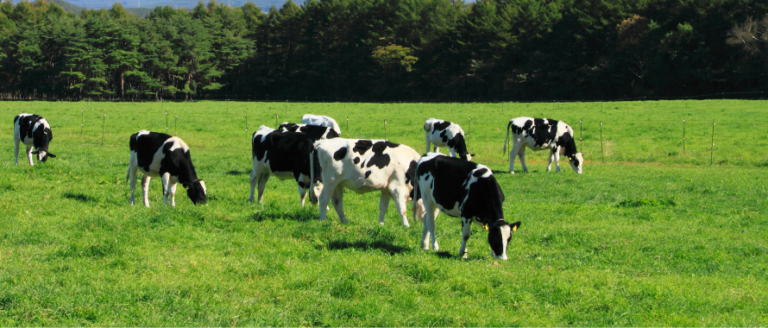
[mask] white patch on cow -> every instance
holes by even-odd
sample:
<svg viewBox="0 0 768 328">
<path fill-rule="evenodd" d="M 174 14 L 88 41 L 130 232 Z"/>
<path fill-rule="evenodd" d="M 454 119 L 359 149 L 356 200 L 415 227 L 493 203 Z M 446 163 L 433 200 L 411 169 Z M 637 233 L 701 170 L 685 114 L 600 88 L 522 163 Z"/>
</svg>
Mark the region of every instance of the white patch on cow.
<svg viewBox="0 0 768 328">
<path fill-rule="evenodd" d="M 177 149 L 182 149 L 183 152 L 187 152 L 189 151 L 189 147 L 187 145 L 183 140 L 175 136 L 170 138 L 163 144 L 170 142 L 173 142 L 172 146 L 170 147 L 169 152 L 171 152 Z"/>
<path fill-rule="evenodd" d="M 423 156 L 422 156 L 418 162 L 419 163 L 420 163 L 432 160 L 433 159 L 436 157 L 441 156 L 446 156 L 446 155 L 439 153 L 430 152 Z"/>
<path fill-rule="evenodd" d="M 205 184 L 203 180 L 199 180 L 200 183 L 202 188 L 203 188 L 203 193 L 207 195 L 207 189 Z"/>
<path fill-rule="evenodd" d="M 253 136 L 252 141 L 252 142 L 259 136 L 261 136 L 261 141 L 259 142 L 264 142 L 269 133 L 270 133 L 276 130 L 263 125 L 262 124 Z"/>
<path fill-rule="evenodd" d="M 140 136 L 145 135 L 151 134 L 150 133 L 150 131 L 146 130 L 141 130 L 137 133 L 136 138 L 136 140 L 138 140 Z"/>
<path fill-rule="evenodd" d="M 429 118 L 424 125 L 426 144 L 426 152 L 430 153 L 430 144 L 437 148 L 434 152 L 439 152 L 439 147 L 448 147 L 450 152 L 452 156 L 459 157 L 458 151 L 448 146 L 447 143 L 459 134 L 466 136 L 462 128 L 458 124 L 450 122 L 450 124 L 443 130 L 435 130 L 435 124 L 446 122 L 446 121 L 433 118 Z M 444 142 L 441 134 L 445 131 L 446 140 Z M 467 153 L 467 160 L 471 160 L 471 154 Z"/>
<path fill-rule="evenodd" d="M 337 134 L 341 135 L 340 127 L 334 119 L 328 116 L 308 114 L 304 114 L 302 118 L 302 123 L 309 125 L 314 125 L 318 126 L 329 127 L 333 129 Z"/>
<path fill-rule="evenodd" d="M 503 248 L 502 249 L 503 254 L 496 255 L 492 249 L 491 251 L 491 255 L 495 258 L 496 258 L 504 260 L 508 260 L 507 254 L 508 242 L 510 238 L 512 231 L 512 230 L 509 225 L 505 225 L 505 226 L 500 227 Z"/>
</svg>

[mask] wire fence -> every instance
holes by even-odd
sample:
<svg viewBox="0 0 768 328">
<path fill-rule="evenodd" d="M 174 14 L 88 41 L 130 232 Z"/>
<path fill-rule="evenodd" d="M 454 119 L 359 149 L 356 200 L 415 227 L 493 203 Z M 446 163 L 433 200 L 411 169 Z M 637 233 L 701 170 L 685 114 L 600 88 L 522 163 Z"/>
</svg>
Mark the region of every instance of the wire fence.
<svg viewBox="0 0 768 328">
<path fill-rule="evenodd" d="M 594 110 L 590 119 L 562 119 L 573 127 L 578 147 L 589 162 L 662 162 L 698 164 L 726 164 L 768 166 L 768 135 L 763 131 L 768 122 L 768 116 L 764 115 L 748 120 L 724 114 L 722 119 L 697 118 L 669 119 L 665 118 L 637 120 L 621 118 L 620 113 L 611 118 L 593 118 L 604 113 L 610 114 L 613 103 L 590 103 Z M 242 138 L 250 144 L 250 135 L 257 130 L 257 126 L 274 123 L 274 129 L 282 122 L 281 117 L 297 119 L 301 114 L 319 110 L 316 105 L 300 103 L 253 103 L 229 101 L 215 105 L 216 111 L 192 112 L 183 104 L 159 102 L 112 113 L 97 102 L 70 103 L 82 107 L 79 114 L 69 108 L 61 110 L 57 115 L 71 116 L 68 121 L 79 123 L 79 134 L 84 143 L 100 129 L 100 145 L 123 146 L 126 133 L 146 129 L 177 135 L 181 132 L 194 133 L 207 131 L 212 126 L 226 126 L 244 132 L 248 138 Z M 502 154 L 504 134 L 489 130 L 489 125 L 497 130 L 526 105 L 535 105 L 537 110 L 562 111 L 569 117 L 578 117 L 580 113 L 570 113 L 570 106 L 586 106 L 563 104 L 548 108 L 549 103 L 488 103 L 476 104 L 452 103 L 421 110 L 425 116 L 449 116 L 449 120 L 466 127 L 467 140 L 471 151 L 473 146 L 481 148 L 488 154 L 501 154 L 485 160 L 497 161 L 508 160 L 508 154 Z M 420 151 L 423 143 L 423 123 L 418 115 L 406 115 L 417 110 L 403 109 L 393 110 L 383 114 L 391 116 L 379 120 L 381 108 L 390 105 L 385 103 L 361 103 L 351 112 L 347 111 L 348 104 L 343 104 L 343 112 L 348 114 L 341 119 L 343 136 L 357 138 L 386 139 L 395 138 L 395 142 L 407 144 Z M 10 114 L 17 110 L 33 112 L 47 104 L 21 103 L 17 109 L 15 103 L 4 107 Z M 653 104 L 623 104 L 622 107 L 640 107 L 653 110 Z M 752 107 L 763 110 L 768 105 L 761 102 Z M 409 103 L 410 108 L 421 108 L 421 103 Z M 692 103 L 688 108 L 694 113 L 698 104 Z M 242 149 L 242 144 L 235 144 L 231 149 Z M 70 132 L 77 125 L 63 129 Z M 597 115 L 596 106 L 602 107 Z M 338 108 L 334 103 L 326 106 Z M 362 108 L 371 107 L 368 112 Z M 59 129 L 63 126 L 52 124 Z"/>
</svg>

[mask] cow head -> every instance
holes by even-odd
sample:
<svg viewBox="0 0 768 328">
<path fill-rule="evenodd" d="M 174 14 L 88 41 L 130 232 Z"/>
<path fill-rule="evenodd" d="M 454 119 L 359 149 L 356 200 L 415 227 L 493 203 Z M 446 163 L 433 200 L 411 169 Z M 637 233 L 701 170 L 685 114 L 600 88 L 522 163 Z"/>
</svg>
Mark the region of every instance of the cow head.
<svg viewBox="0 0 768 328">
<path fill-rule="evenodd" d="M 577 153 L 570 157 L 569 156 L 569 161 L 571 166 L 576 173 L 581 174 L 582 174 L 583 160 L 584 162 L 582 153 Z"/>
<path fill-rule="evenodd" d="M 32 154 L 35 154 L 40 162 L 45 162 L 50 156 L 50 158 L 54 158 L 57 156 L 54 154 L 46 151 L 48 150 L 37 150 L 32 152 Z"/>
<path fill-rule="evenodd" d="M 507 253 L 507 248 L 513 232 L 519 228 L 521 222 L 509 223 L 505 222 L 502 218 L 488 226 L 488 241 L 491 247 L 491 255 L 495 258 L 504 260 L 508 260 Z"/>
<path fill-rule="evenodd" d="M 187 194 L 190 199 L 195 205 L 200 204 L 206 204 L 207 200 L 207 193 L 205 184 L 203 180 L 197 180 L 189 184 L 183 185 L 187 190 Z"/>
</svg>

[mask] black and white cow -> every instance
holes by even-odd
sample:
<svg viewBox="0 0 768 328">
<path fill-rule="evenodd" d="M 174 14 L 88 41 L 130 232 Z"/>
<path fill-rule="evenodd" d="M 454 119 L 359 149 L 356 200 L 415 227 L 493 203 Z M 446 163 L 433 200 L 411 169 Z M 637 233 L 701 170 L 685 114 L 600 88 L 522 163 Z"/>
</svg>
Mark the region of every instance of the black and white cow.
<svg viewBox="0 0 768 328">
<path fill-rule="evenodd" d="M 543 118 L 518 117 L 509 121 L 507 129 L 507 135 L 504 147 L 504 153 L 506 153 L 510 129 L 513 131 L 513 146 L 509 156 L 510 165 L 508 171 L 514 175 L 514 161 L 515 155 L 519 156 L 522 167 L 525 172 L 529 172 L 525 163 L 525 146 L 535 151 L 546 149 L 550 151 L 549 162 L 547 167 L 547 171 L 551 171 L 551 165 L 554 160 L 557 172 L 560 172 L 559 159 L 561 154 L 568 157 L 571 166 L 576 173 L 581 174 L 583 163 L 583 155 L 577 152 L 573 129 L 564 122 Z"/>
<path fill-rule="evenodd" d="M 336 133 L 337 135 L 341 136 L 340 128 L 336 121 L 330 117 L 321 115 L 305 114 L 302 118 L 302 123 L 308 125 L 312 125 L 328 127 L 332 128 Z"/>
<path fill-rule="evenodd" d="M 507 248 L 512 232 L 517 230 L 521 222 L 507 223 L 504 219 L 502 204 L 505 198 L 497 182 L 490 169 L 486 166 L 436 153 L 428 153 L 419 160 L 416 172 L 416 182 L 414 192 L 416 200 L 422 199 L 425 215 L 422 242 L 422 246 L 425 250 L 429 250 L 429 238 L 435 251 L 439 249 L 435 234 L 435 220 L 440 210 L 451 217 L 460 217 L 462 222 L 462 232 L 463 240 L 459 252 L 465 259 L 467 255 L 467 241 L 470 237 L 472 221 L 478 222 L 488 230 L 488 239 L 493 257 L 507 260 Z"/>
<path fill-rule="evenodd" d="M 307 190 L 310 185 L 310 155 L 314 142 L 322 137 L 336 134 L 331 128 L 307 125 L 301 128 L 307 133 L 291 132 L 282 132 L 262 125 L 253 135 L 252 142 L 253 168 L 250 179 L 251 187 L 249 202 L 254 202 L 254 191 L 258 182 L 258 202 L 263 203 L 263 193 L 267 182 L 270 176 L 274 175 L 283 180 L 289 178 L 294 179 L 297 183 L 302 206 L 304 207 Z"/>
<path fill-rule="evenodd" d="M 410 200 L 413 187 L 413 175 L 420 155 L 410 147 L 383 140 L 371 140 L 335 138 L 337 139 L 321 140 L 315 143 L 312 158 L 312 188 L 310 192 L 310 200 L 314 203 L 319 201 L 320 219 L 325 221 L 327 208 L 331 199 L 341 222 L 347 225 L 348 221 L 343 211 L 343 196 L 345 187 L 358 193 L 364 193 L 378 190 L 381 191 L 379 221 L 382 225 L 391 198 L 394 199 L 398 213 L 404 226 L 408 226 L 406 201 Z M 415 214 L 419 219 L 423 215 L 422 211 Z M 421 209 L 420 202 L 416 207 Z"/>
<path fill-rule="evenodd" d="M 55 158 L 56 156 L 48 151 L 49 144 L 52 139 L 52 134 L 49 123 L 41 116 L 33 114 L 21 113 L 14 118 L 14 138 L 15 148 L 14 152 L 16 165 L 18 165 L 19 146 L 22 142 L 26 147 L 26 152 L 30 165 L 34 165 L 32 155 L 35 154 L 40 162 L 44 162 L 49 158 Z M 32 151 L 33 147 L 36 150 Z"/>
<path fill-rule="evenodd" d="M 164 204 L 167 205 L 170 196 L 170 206 L 175 206 L 176 183 L 181 183 L 187 190 L 187 195 L 194 204 L 204 204 L 208 201 L 205 183 L 198 178 L 191 160 L 189 148 L 183 140 L 177 137 L 166 134 L 143 130 L 131 135 L 129 144 L 131 152 L 127 177 L 130 181 L 131 193 L 130 204 L 134 205 L 135 188 L 138 171 L 143 174 L 142 187 L 144 206 L 149 207 L 148 193 L 150 177 L 161 177 L 163 186 Z"/>
<path fill-rule="evenodd" d="M 465 160 L 471 160 L 473 155 L 468 152 L 465 139 L 465 133 L 458 124 L 433 118 L 429 118 L 424 124 L 424 128 L 426 140 L 426 153 L 430 152 L 430 144 L 434 145 L 434 152 L 439 152 L 439 147 L 448 146 L 451 156 L 457 156 Z"/>
<path fill-rule="evenodd" d="M 338 133 L 330 127 L 325 127 L 316 125 L 298 124 L 288 122 L 284 122 L 279 126 L 277 130 L 281 132 L 296 132 L 305 134 L 312 138 L 316 140 L 325 139 L 329 139 L 339 137 Z"/>
</svg>

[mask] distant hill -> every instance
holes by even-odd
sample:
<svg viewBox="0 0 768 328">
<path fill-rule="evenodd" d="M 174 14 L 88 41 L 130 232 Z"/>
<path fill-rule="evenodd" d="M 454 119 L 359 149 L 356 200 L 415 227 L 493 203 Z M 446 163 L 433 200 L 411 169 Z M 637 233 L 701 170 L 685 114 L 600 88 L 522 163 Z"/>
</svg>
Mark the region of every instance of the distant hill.
<svg viewBox="0 0 768 328">
<path fill-rule="evenodd" d="M 180 7 L 187 8 L 194 8 L 197 4 L 199 0 L 119 0 L 126 9 L 134 8 L 141 9 L 153 9 L 157 6 L 164 6 L 168 5 L 176 8 Z M 70 0 L 71 4 L 82 8 L 97 9 L 104 7 L 109 8 L 113 3 L 119 1 L 109 0 Z M 274 5 L 279 9 L 287 0 L 251 0 L 256 6 L 267 12 L 271 5 Z M 232 6 L 241 6 L 247 2 L 247 0 L 217 0 L 220 4 L 224 4 Z M 305 0 L 293 0 L 298 4 L 303 4 Z M 209 0 L 204 0 L 205 4 Z"/>
<path fill-rule="evenodd" d="M 78 6 L 66 1 L 62 0 L 49 0 L 50 2 L 55 3 L 60 6 L 67 11 L 72 12 L 78 14 L 82 11 L 83 7 Z M 153 9 L 149 8 L 126 8 L 126 12 L 132 13 L 138 17 L 142 18 L 148 16 Z M 91 8 L 94 9 L 100 9 L 101 7 L 97 8 Z M 109 6 L 102 6 L 105 7 Z"/>
</svg>

